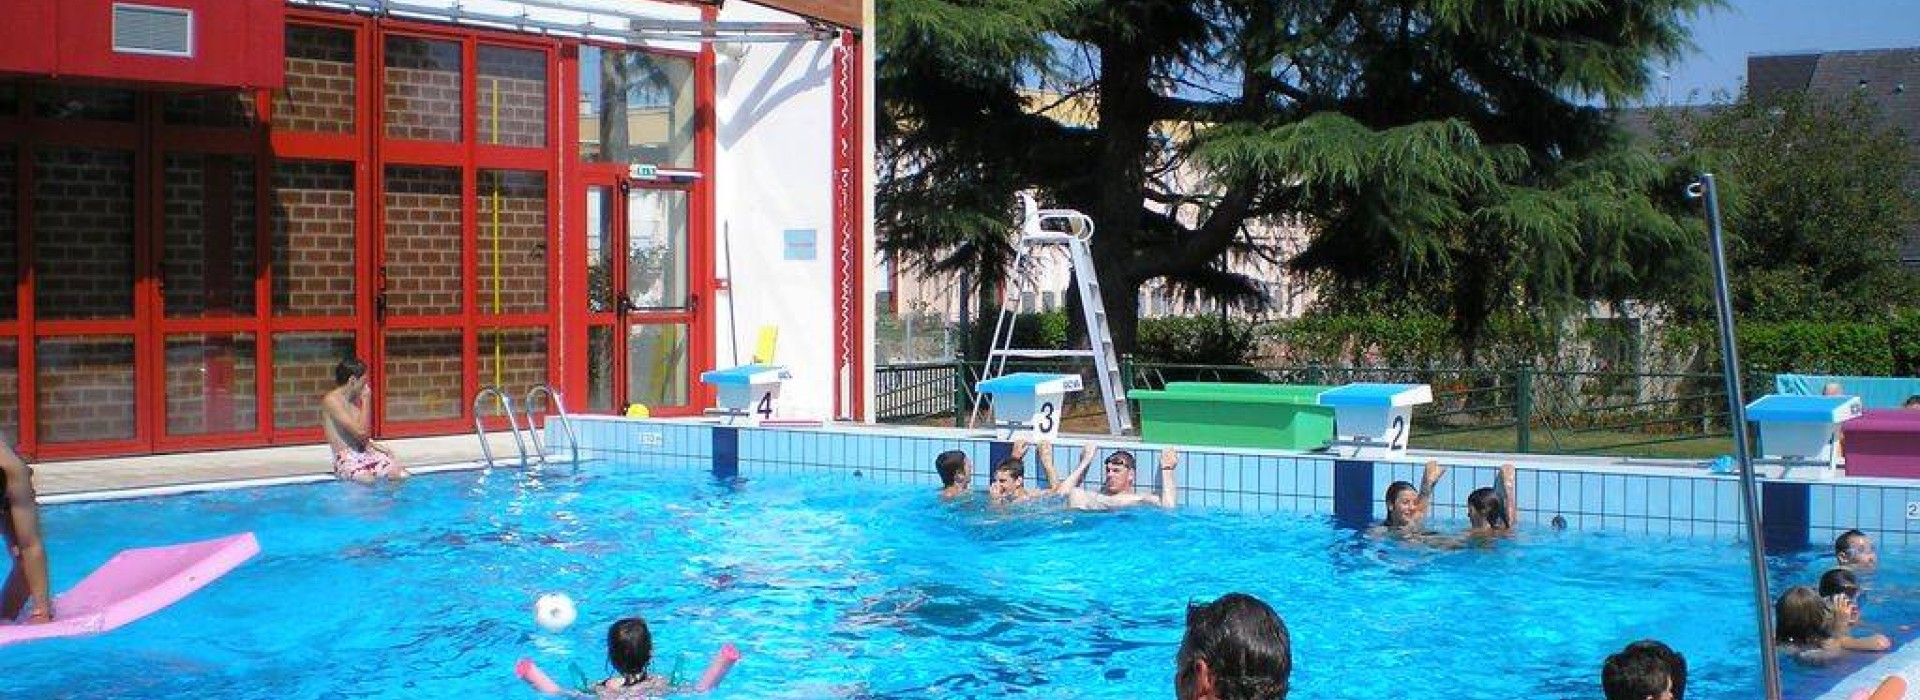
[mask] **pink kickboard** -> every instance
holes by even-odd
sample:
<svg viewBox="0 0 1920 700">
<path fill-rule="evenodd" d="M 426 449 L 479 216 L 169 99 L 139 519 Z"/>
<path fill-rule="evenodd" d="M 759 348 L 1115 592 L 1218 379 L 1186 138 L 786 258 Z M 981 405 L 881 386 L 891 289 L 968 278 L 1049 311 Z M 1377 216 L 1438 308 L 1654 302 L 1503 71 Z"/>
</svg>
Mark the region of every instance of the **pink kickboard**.
<svg viewBox="0 0 1920 700">
<path fill-rule="evenodd" d="M 142 618 L 175 603 L 228 572 L 259 552 L 258 542 L 251 532 L 216 539 L 161 547 L 124 550 L 107 561 L 71 589 L 55 598 L 55 621 L 44 624 L 19 624 L 0 620 L 0 645 L 50 638 L 94 634 L 109 631 Z"/>
</svg>

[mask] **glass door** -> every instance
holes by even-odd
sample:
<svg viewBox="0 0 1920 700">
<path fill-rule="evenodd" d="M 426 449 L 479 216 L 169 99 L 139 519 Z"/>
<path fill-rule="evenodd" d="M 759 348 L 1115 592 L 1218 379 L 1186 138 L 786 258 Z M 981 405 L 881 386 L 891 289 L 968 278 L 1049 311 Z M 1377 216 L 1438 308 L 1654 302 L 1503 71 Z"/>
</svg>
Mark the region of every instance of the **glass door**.
<svg viewBox="0 0 1920 700">
<path fill-rule="evenodd" d="M 651 413 L 668 415 L 692 412 L 690 370 L 702 349 L 696 327 L 699 297 L 690 282 L 694 258 L 691 242 L 691 195 L 685 188 L 651 187 L 622 181 L 616 184 L 591 185 L 587 188 L 588 378 L 588 411 L 621 412 L 635 404 L 645 405 Z"/>
<path fill-rule="evenodd" d="M 628 187 L 625 198 L 623 284 L 618 301 L 623 337 L 624 390 L 626 401 L 665 411 L 689 406 L 689 357 L 694 313 L 697 309 L 697 297 L 689 292 L 689 194 L 686 190 Z"/>
</svg>

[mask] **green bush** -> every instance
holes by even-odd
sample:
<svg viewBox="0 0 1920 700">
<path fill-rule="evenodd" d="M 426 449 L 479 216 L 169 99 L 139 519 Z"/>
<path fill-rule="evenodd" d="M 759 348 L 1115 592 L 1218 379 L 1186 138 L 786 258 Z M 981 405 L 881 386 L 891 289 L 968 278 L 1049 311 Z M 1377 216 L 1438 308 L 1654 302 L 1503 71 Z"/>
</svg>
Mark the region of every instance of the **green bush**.
<svg viewBox="0 0 1920 700">
<path fill-rule="evenodd" d="M 1746 372 L 1767 374 L 1800 373 L 1874 376 L 1892 375 L 1894 371 L 1894 352 L 1887 325 L 1849 322 L 1827 323 L 1797 321 L 1776 323 L 1755 323 L 1736 326 L 1741 360 Z"/>
<path fill-rule="evenodd" d="M 1896 375 L 1913 377 L 1920 376 L 1920 309 L 1909 309 L 1894 314 L 1888 323 L 1888 336 Z"/>
<path fill-rule="evenodd" d="M 1270 324 L 1265 333 L 1285 346 L 1289 361 L 1296 363 L 1314 362 L 1336 366 L 1453 366 L 1458 344 L 1450 337 L 1448 320 L 1433 315 L 1414 314 L 1403 316 L 1366 315 L 1309 316 Z"/>
<path fill-rule="evenodd" d="M 1036 349 L 1066 349 L 1068 341 L 1068 317 L 1063 310 L 1018 314 L 1014 320 L 1013 347 Z M 990 327 L 985 329 L 989 334 L 993 331 Z"/>
<path fill-rule="evenodd" d="M 1169 317 L 1140 319 L 1135 359 L 1142 362 L 1174 364 L 1238 365 L 1249 364 L 1254 354 L 1258 336 L 1252 323 L 1215 317 Z"/>
</svg>

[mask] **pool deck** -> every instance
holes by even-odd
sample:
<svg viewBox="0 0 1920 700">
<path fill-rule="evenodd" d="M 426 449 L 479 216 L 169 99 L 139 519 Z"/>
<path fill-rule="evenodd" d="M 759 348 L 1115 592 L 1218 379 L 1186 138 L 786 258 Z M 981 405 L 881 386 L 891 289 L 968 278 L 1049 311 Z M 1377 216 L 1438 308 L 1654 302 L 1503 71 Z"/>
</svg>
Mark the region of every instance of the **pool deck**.
<svg viewBox="0 0 1920 700">
<path fill-rule="evenodd" d="M 325 477 L 331 473 L 331 455 L 325 443 L 263 448 L 33 463 L 35 488 L 43 496 L 271 478 Z M 385 440 L 408 468 L 475 462 L 483 458 L 479 441 L 471 434 L 448 436 Z M 517 449 L 510 433 L 494 433 L 489 436 L 494 455 L 500 460 L 517 460 Z"/>
</svg>

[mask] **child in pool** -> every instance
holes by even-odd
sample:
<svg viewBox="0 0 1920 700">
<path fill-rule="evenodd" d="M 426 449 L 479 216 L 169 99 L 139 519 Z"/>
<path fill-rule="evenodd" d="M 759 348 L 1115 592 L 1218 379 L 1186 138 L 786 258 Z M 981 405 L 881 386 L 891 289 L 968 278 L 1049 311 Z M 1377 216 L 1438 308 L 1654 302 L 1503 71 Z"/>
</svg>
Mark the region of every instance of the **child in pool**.
<svg viewBox="0 0 1920 700">
<path fill-rule="evenodd" d="M 1510 533 L 1518 517 L 1518 507 L 1515 495 L 1516 472 L 1513 464 L 1503 464 L 1500 468 L 1496 486 L 1479 488 L 1471 492 L 1467 500 L 1469 520 L 1471 525 L 1469 534 L 1495 534 Z"/>
<path fill-rule="evenodd" d="M 595 695 L 603 700 L 629 700 L 662 695 L 673 691 L 670 679 L 649 674 L 647 669 L 652 657 L 652 643 L 650 631 L 644 619 L 634 617 L 620 619 L 609 627 L 607 639 L 608 659 L 616 674 L 592 686 Z"/>
<path fill-rule="evenodd" d="M 1430 509 L 1435 486 L 1445 473 L 1445 469 L 1436 461 L 1428 461 L 1425 466 L 1421 485 L 1417 491 L 1412 484 L 1404 481 L 1396 481 L 1389 485 L 1385 495 L 1387 510 L 1384 525 L 1387 529 L 1410 534 L 1424 533 L 1424 521 Z"/>
<path fill-rule="evenodd" d="M 1822 664 L 1853 651 L 1884 652 L 1891 648 L 1891 642 L 1885 635 L 1877 634 L 1860 637 L 1852 636 L 1851 631 L 1858 611 L 1849 596 L 1842 594 L 1823 599 L 1813 588 L 1798 585 L 1783 593 L 1776 604 L 1775 636 L 1777 642 L 1797 660 L 1807 663 Z"/>
</svg>

